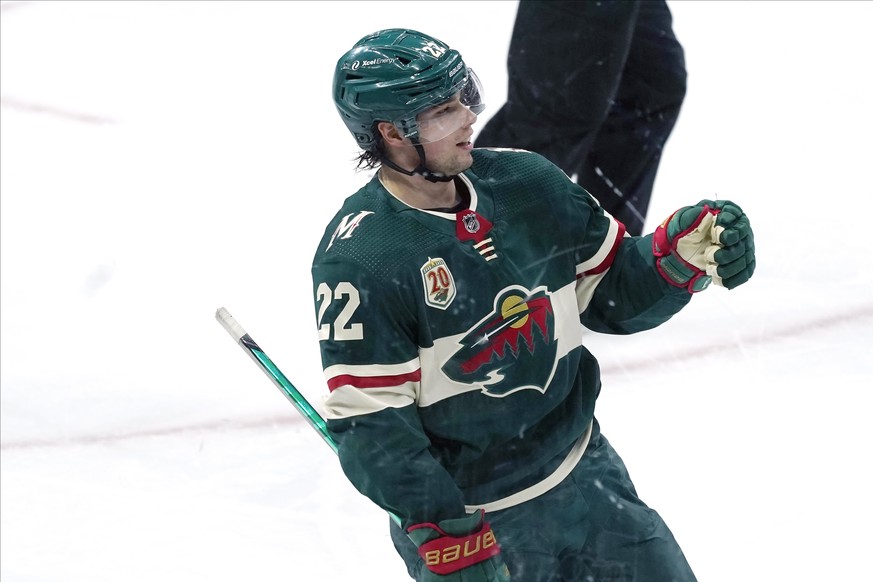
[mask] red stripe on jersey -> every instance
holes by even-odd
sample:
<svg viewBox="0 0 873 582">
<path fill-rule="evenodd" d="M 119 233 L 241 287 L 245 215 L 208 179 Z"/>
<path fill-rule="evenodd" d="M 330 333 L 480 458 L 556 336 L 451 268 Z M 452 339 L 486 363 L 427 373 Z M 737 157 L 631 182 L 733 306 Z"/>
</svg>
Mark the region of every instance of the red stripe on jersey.
<svg viewBox="0 0 873 582">
<path fill-rule="evenodd" d="M 604 260 L 600 264 L 593 268 L 586 271 L 576 278 L 584 276 L 598 274 L 603 272 L 609 268 L 612 264 L 615 256 L 626 232 L 626 228 L 624 224 L 616 220 L 615 222 L 618 226 L 617 234 L 612 247 Z"/>
<path fill-rule="evenodd" d="M 328 388 L 332 392 L 337 388 L 344 385 L 349 385 L 355 388 L 361 389 L 398 386 L 408 382 L 417 382 L 421 380 L 421 370 L 418 369 L 412 372 L 401 374 L 385 376 L 359 376 L 344 374 L 336 376 L 328 380 Z"/>
</svg>

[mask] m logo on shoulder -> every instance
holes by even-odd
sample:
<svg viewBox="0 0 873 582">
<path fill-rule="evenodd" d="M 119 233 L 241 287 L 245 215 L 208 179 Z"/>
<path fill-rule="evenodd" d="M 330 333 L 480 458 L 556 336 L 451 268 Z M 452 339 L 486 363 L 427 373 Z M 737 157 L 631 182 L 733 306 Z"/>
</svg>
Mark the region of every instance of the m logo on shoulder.
<svg viewBox="0 0 873 582">
<path fill-rule="evenodd" d="M 360 211 L 357 215 L 349 214 L 344 217 L 343 218 L 333 234 L 325 250 L 329 249 L 333 244 L 336 239 L 349 239 L 352 235 L 354 231 L 360 224 L 363 219 L 367 216 L 374 213 L 371 211 Z"/>
</svg>

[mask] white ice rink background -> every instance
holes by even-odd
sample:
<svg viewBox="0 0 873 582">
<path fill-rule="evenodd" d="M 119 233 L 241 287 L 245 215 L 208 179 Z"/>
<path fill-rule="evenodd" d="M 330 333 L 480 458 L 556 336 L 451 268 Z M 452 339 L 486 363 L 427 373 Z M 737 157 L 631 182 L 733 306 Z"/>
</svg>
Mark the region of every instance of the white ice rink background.
<svg viewBox="0 0 873 582">
<path fill-rule="evenodd" d="M 335 60 L 361 36 L 384 27 L 409 27 L 428 32 L 460 50 L 485 83 L 488 106 L 479 127 L 506 99 L 505 62 L 516 2 L 2 2 L 0 297 L 2 316 L 0 576 L 3 582 L 306 581 L 400 581 L 407 578 L 387 535 L 388 517 L 349 485 L 328 448 L 213 319 L 216 308 L 225 305 L 315 406 L 326 392 L 318 352 L 308 266 L 323 227 L 339 206 L 369 176 L 353 173 L 354 144 L 333 108 L 329 87 Z M 749 284 L 732 292 L 713 287 L 662 328 L 633 337 L 589 337 L 605 373 L 598 413 L 604 432 L 626 460 L 641 497 L 665 516 L 702 582 L 873 580 L 868 557 L 873 541 L 871 450 L 873 443 L 873 261 L 870 232 L 873 86 L 870 2 L 672 2 L 676 33 L 686 52 L 690 86 L 681 116 L 666 148 L 649 215 L 649 229 L 677 207 L 708 197 L 730 198 L 745 208 L 755 229 L 759 270 Z"/>
</svg>

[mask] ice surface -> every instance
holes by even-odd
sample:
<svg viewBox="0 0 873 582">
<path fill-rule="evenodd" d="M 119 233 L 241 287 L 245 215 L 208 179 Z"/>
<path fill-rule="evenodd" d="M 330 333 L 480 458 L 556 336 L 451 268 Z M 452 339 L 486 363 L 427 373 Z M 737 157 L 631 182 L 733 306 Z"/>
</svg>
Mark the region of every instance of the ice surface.
<svg viewBox="0 0 873 582">
<path fill-rule="evenodd" d="M 429 32 L 461 50 L 487 86 L 483 123 L 505 99 L 505 62 L 515 2 L 2 2 L 0 242 L 2 329 L 0 573 L 4 582 L 64 582 L 184 580 L 406 580 L 387 534 L 388 517 L 348 485 L 329 449 L 213 319 L 216 308 L 225 306 L 316 407 L 325 391 L 319 363 L 309 276 L 310 259 L 327 219 L 367 176 L 353 173 L 354 144 L 334 111 L 328 87 L 336 58 L 361 36 L 381 28 L 405 26 Z M 626 460 L 642 497 L 666 518 L 702 581 L 859 580 L 869 576 L 866 554 L 873 545 L 869 451 L 873 440 L 873 310 L 869 218 L 873 83 L 868 71 L 873 3 L 801 2 L 755 3 L 674 2 L 675 31 L 686 50 L 690 89 L 679 121 L 666 149 L 649 216 L 653 224 L 677 207 L 713 195 L 741 203 L 755 226 L 759 269 L 751 284 L 736 290 L 710 289 L 661 329 L 625 339 L 591 335 L 590 343 L 605 369 L 598 415 L 606 434 Z"/>
</svg>

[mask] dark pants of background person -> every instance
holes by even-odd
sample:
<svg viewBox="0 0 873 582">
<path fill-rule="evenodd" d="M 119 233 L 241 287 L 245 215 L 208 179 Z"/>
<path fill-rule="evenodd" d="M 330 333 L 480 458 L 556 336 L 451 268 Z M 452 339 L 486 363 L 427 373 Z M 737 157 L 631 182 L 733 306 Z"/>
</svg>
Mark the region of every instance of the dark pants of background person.
<svg viewBox="0 0 873 582">
<path fill-rule="evenodd" d="M 547 493 L 523 504 L 485 514 L 491 524 L 514 582 L 692 582 L 696 579 L 682 551 L 660 515 L 640 500 L 623 462 L 600 431 L 596 421 L 591 440 L 583 458 L 568 477 Z M 415 546 L 396 524 L 391 521 L 391 535 L 396 549 L 406 563 L 410 576 L 416 579 L 424 566 Z"/>
<path fill-rule="evenodd" d="M 506 104 L 488 121 L 474 142 L 477 147 L 502 147 L 526 149 L 544 155 L 595 196 L 606 210 L 625 225 L 630 234 L 641 235 L 661 154 L 677 119 L 687 89 L 684 53 L 672 30 L 672 16 L 664 1 L 556 1 L 520 0 L 508 55 L 508 91 Z"/>
</svg>

